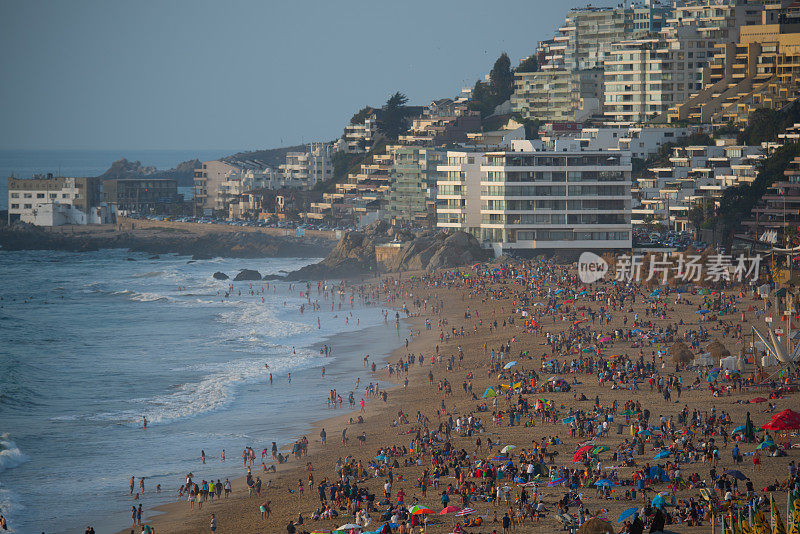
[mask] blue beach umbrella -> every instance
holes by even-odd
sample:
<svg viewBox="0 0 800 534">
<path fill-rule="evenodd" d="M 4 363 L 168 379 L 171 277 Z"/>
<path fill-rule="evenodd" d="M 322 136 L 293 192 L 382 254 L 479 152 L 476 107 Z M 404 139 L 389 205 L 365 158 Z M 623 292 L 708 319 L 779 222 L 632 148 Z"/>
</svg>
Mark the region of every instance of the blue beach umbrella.
<svg viewBox="0 0 800 534">
<path fill-rule="evenodd" d="M 614 482 L 608 479 L 600 479 L 593 484 L 596 486 L 612 487 L 615 486 Z"/>
<path fill-rule="evenodd" d="M 709 313 L 709 310 L 696 310 L 695 314 L 699 314 L 703 315 Z"/>
<path fill-rule="evenodd" d="M 759 450 L 765 449 L 771 447 L 774 443 L 771 441 L 765 441 L 758 445 L 756 449 Z"/>
<path fill-rule="evenodd" d="M 559 478 L 551 481 L 546 485 L 549 487 L 553 487 L 557 486 L 566 482 L 566 478 L 562 477 Z"/>
<path fill-rule="evenodd" d="M 659 459 L 665 458 L 671 455 L 671 451 L 662 451 L 655 455 L 654 459 L 658 460 Z"/>
<path fill-rule="evenodd" d="M 507 369 L 506 370 L 516 365 L 517 365 L 517 361 L 510 361 L 512 362 L 508 362 L 503 368 L 503 369 Z"/>
<path fill-rule="evenodd" d="M 618 519 L 617 523 L 620 523 L 632 516 L 638 512 L 638 508 L 629 508 L 621 513 Z"/>
<path fill-rule="evenodd" d="M 741 425 L 734 428 L 733 433 L 737 433 L 744 432 L 746 425 Z"/>
</svg>

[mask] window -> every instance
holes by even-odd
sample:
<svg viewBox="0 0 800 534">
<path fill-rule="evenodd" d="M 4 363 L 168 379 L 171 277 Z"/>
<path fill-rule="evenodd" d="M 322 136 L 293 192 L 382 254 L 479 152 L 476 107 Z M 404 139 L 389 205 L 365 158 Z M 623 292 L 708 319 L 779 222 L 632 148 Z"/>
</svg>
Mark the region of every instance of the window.
<svg viewBox="0 0 800 534">
<path fill-rule="evenodd" d="M 11 193 L 11 198 L 19 198 L 19 193 Z"/>
<path fill-rule="evenodd" d="M 32 208 L 32 204 L 24 204 L 24 208 L 26 209 L 30 209 Z"/>
<path fill-rule="evenodd" d="M 11 209 L 19 209 L 19 204 L 11 204 Z"/>
<path fill-rule="evenodd" d="M 32 194 L 30 193 L 24 193 L 24 198 L 28 199 L 32 198 Z"/>
</svg>

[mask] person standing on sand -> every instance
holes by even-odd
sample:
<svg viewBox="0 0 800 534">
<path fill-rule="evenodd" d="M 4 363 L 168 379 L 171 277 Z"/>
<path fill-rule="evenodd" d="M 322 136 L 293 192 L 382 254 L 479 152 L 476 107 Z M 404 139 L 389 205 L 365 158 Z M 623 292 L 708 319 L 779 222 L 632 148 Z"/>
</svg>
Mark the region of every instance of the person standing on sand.
<svg viewBox="0 0 800 534">
<path fill-rule="evenodd" d="M 216 531 L 217 525 L 217 520 L 214 513 L 212 513 L 211 516 L 210 526 L 210 530 L 212 534 Z"/>
<path fill-rule="evenodd" d="M 326 439 L 327 435 L 325 430 L 326 429 L 322 428 L 320 434 L 321 441 L 324 446 L 326 443 Z"/>
</svg>

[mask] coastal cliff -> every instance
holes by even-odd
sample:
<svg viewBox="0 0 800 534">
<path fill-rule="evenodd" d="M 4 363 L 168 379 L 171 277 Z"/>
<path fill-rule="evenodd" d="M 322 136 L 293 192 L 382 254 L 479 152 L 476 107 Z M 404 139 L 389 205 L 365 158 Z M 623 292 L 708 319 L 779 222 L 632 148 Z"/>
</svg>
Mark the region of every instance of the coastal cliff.
<svg viewBox="0 0 800 534">
<path fill-rule="evenodd" d="M 339 242 L 325 259 L 318 263 L 304 267 L 289 274 L 286 278 L 290 280 L 302 280 L 332 278 L 349 278 L 377 272 L 399 272 L 411 270 L 430 270 L 463 266 L 490 259 L 493 253 L 480 247 L 480 243 L 471 235 L 460 231 L 452 233 L 442 231 L 425 233 L 418 235 L 395 229 L 386 223 L 379 221 L 360 231 L 348 232 Z M 376 247 L 396 242 L 398 250 L 391 258 L 379 262 L 376 253 Z"/>
<path fill-rule="evenodd" d="M 107 248 L 126 249 L 132 252 L 143 252 L 153 254 L 175 254 L 191 256 L 195 259 L 209 259 L 215 257 L 250 258 L 273 257 L 319 257 L 331 251 L 331 241 L 308 237 L 300 241 L 290 237 L 276 236 L 253 232 L 239 232 L 194 234 L 187 232 L 147 232 L 131 231 L 100 233 L 83 232 L 74 234 L 48 231 L 29 225 L 0 226 L 0 249 L 5 250 L 55 250 L 75 252 L 94 251 Z"/>
</svg>

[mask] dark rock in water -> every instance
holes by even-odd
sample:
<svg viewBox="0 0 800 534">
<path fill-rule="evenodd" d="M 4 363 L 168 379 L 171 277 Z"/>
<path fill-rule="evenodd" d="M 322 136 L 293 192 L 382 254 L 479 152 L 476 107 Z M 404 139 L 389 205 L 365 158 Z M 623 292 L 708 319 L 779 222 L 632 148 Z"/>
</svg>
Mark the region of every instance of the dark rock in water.
<svg viewBox="0 0 800 534">
<path fill-rule="evenodd" d="M 252 281 L 261 280 L 262 278 L 259 272 L 254 270 L 243 269 L 235 276 L 234 281 Z"/>
<path fill-rule="evenodd" d="M 229 278 L 229 276 L 224 273 L 220 272 L 215 272 L 212 277 L 218 280 L 228 280 Z"/>
<path fill-rule="evenodd" d="M 287 277 L 283 276 L 274 274 L 269 274 L 263 276 L 262 280 L 268 280 L 266 281 L 277 280 L 283 280 Z"/>
<path fill-rule="evenodd" d="M 127 259 L 126 257 L 126 261 L 137 261 L 133 258 L 128 257 Z"/>
<path fill-rule="evenodd" d="M 188 259 L 187 264 L 190 264 L 195 263 L 196 260 L 189 260 Z"/>
<path fill-rule="evenodd" d="M 155 260 L 160 259 L 160 255 L 157 254 L 150 257 L 148 258 L 151 260 Z"/>
</svg>

